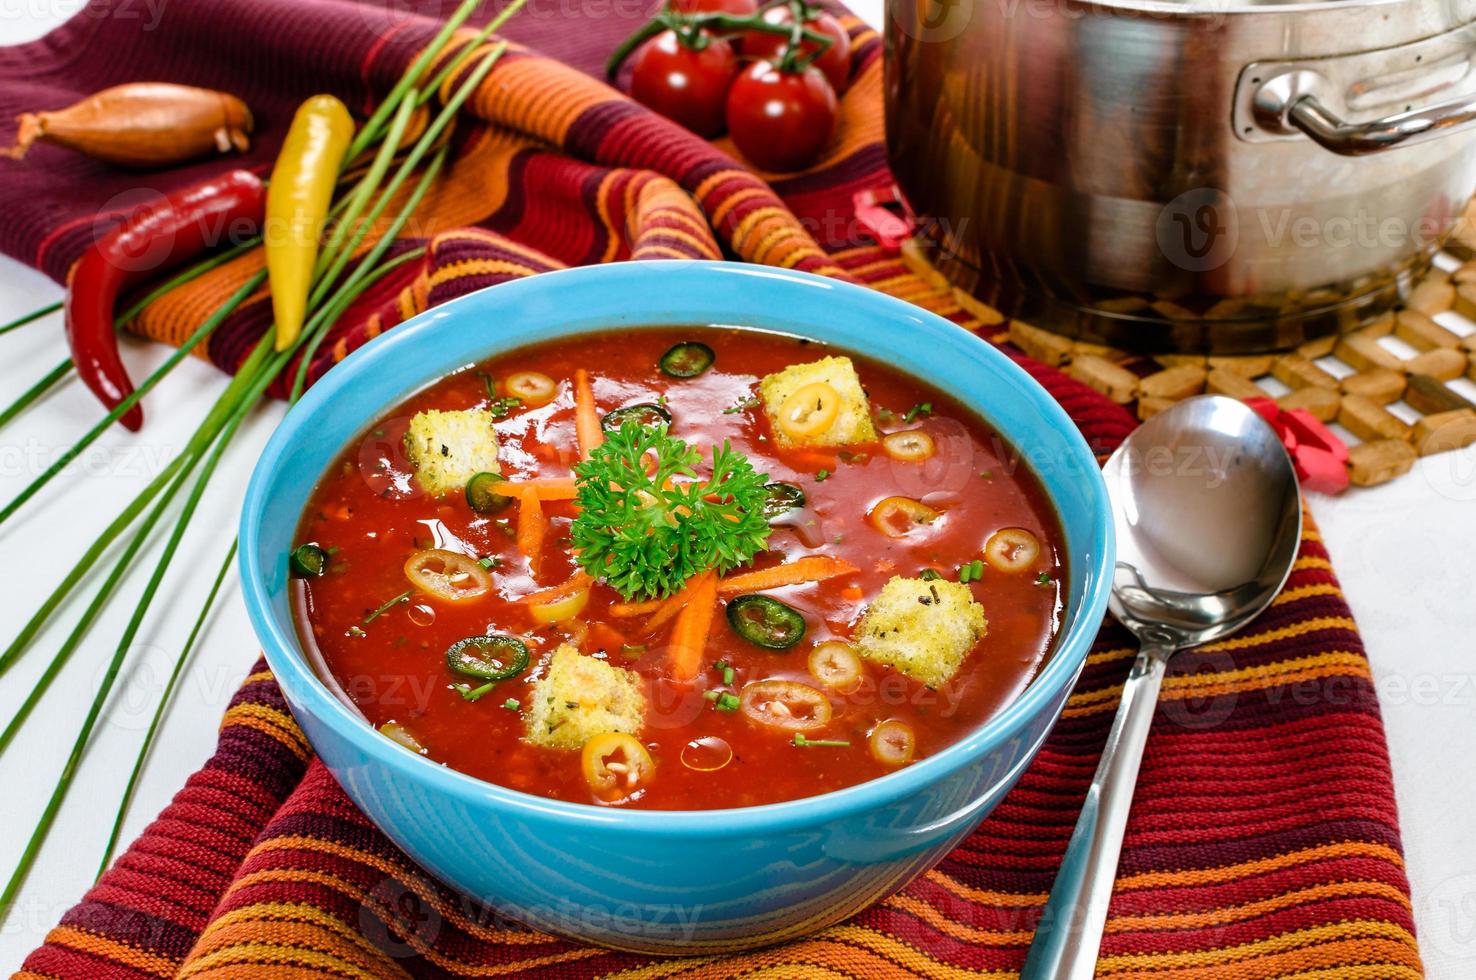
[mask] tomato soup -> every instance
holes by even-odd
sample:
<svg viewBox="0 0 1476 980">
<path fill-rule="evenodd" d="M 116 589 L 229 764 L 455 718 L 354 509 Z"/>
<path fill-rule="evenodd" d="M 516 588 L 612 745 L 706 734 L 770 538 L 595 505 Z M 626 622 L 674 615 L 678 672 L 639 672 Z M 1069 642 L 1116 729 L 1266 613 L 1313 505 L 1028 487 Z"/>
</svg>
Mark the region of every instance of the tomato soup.
<svg viewBox="0 0 1476 980">
<path fill-rule="evenodd" d="M 882 776 L 960 741 L 1015 698 L 1043 666 L 1061 623 L 1064 572 L 1059 525 L 1036 480 L 997 433 L 946 395 L 885 365 L 793 337 L 728 327 L 608 332 L 520 350 L 447 376 L 383 415 L 323 475 L 300 524 L 291 564 L 298 632 L 325 679 L 387 737 L 411 751 L 480 779 L 531 794 L 581 803 L 663 809 L 740 807 L 809 797 Z"/>
</svg>

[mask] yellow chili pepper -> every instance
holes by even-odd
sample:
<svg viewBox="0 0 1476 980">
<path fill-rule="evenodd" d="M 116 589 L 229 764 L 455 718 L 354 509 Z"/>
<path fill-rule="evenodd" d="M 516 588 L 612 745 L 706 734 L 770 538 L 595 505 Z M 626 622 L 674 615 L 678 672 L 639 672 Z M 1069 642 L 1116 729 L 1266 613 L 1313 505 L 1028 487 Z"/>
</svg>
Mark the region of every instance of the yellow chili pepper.
<svg viewBox="0 0 1476 980">
<path fill-rule="evenodd" d="M 276 326 L 275 349 L 284 351 L 298 338 L 306 315 L 306 306 L 323 229 L 345 153 L 354 135 L 354 123 L 344 103 L 330 95 L 317 95 L 300 105 L 273 169 L 268 188 L 264 248 Z"/>
</svg>

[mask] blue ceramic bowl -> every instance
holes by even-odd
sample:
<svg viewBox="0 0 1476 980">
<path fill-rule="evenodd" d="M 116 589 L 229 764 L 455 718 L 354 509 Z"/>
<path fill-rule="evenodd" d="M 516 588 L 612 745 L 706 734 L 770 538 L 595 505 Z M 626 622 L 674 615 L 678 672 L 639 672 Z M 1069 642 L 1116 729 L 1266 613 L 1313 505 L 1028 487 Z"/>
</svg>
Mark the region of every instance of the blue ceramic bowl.
<svg viewBox="0 0 1476 980">
<path fill-rule="evenodd" d="M 250 617 L 292 710 L 317 752 L 349 795 L 392 840 L 434 876 L 514 919 L 545 930 L 617 948 L 666 953 L 730 951 L 797 937 L 844 919 L 900 888 L 947 853 L 984 818 L 1020 776 L 1055 722 L 1103 616 L 1114 552 L 1105 486 L 1091 452 L 1064 412 L 1034 381 L 988 344 L 929 312 L 871 290 L 790 271 L 733 263 L 629 262 L 556 272 L 499 285 L 429 311 L 367 345 L 329 373 L 290 411 L 263 453 L 248 488 L 240 530 L 241 570 Z M 309 495 L 334 456 L 386 409 L 449 372 L 508 350 L 581 333 L 705 323 L 744 325 L 802 335 L 874 358 L 933 383 L 981 415 L 1021 451 L 1041 479 L 1063 525 L 1069 572 L 1064 626 L 1046 668 L 1016 701 L 965 740 L 884 778 L 812 798 L 742 809 L 688 812 L 617 809 L 553 801 L 485 783 L 410 753 L 379 734 L 319 680 L 296 639 L 289 603 L 286 556 Z"/>
</svg>

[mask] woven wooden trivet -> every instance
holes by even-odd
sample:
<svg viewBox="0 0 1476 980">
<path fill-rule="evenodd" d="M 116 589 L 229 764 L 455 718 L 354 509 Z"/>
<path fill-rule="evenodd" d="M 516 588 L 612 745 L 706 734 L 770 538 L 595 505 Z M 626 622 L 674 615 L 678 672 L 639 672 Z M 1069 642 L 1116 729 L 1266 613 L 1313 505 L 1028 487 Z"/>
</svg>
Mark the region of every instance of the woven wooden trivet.
<svg viewBox="0 0 1476 980">
<path fill-rule="evenodd" d="M 1457 228 L 1427 275 L 1408 294 L 1400 307 L 1349 333 L 1317 339 L 1284 354 L 1213 357 L 1186 355 L 1143 356 L 1069 338 L 1011 319 L 954 286 L 926 260 L 926 250 L 915 242 L 905 242 L 901 253 L 910 270 L 952 297 L 982 323 L 981 332 L 1009 342 L 1034 359 L 1058 368 L 1146 418 L 1181 399 L 1208 392 L 1242 398 L 1274 398 L 1281 407 L 1307 409 L 1349 445 L 1349 482 L 1360 487 L 1381 484 L 1409 472 L 1419 456 L 1460 449 L 1476 442 L 1476 219 L 1474 208 Z"/>
</svg>

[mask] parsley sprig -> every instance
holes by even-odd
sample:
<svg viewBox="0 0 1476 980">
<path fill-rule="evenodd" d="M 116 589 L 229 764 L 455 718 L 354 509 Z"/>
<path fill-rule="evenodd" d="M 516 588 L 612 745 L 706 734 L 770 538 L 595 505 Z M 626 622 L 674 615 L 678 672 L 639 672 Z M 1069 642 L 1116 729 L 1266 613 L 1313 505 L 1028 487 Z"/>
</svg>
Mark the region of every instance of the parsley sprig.
<svg viewBox="0 0 1476 980">
<path fill-rule="evenodd" d="M 747 458 L 726 443 L 713 447 L 710 476 L 700 477 L 696 469 L 704 459 L 698 450 L 668 435 L 667 429 L 628 422 L 613 434 L 574 470 L 578 479 L 576 500 L 580 513 L 571 526 L 571 543 L 584 570 L 614 587 L 627 600 L 663 597 L 677 592 L 690 577 L 713 568 L 720 574 L 748 561 L 764 548 L 771 528 L 763 512 L 767 476 L 756 472 Z"/>
</svg>

